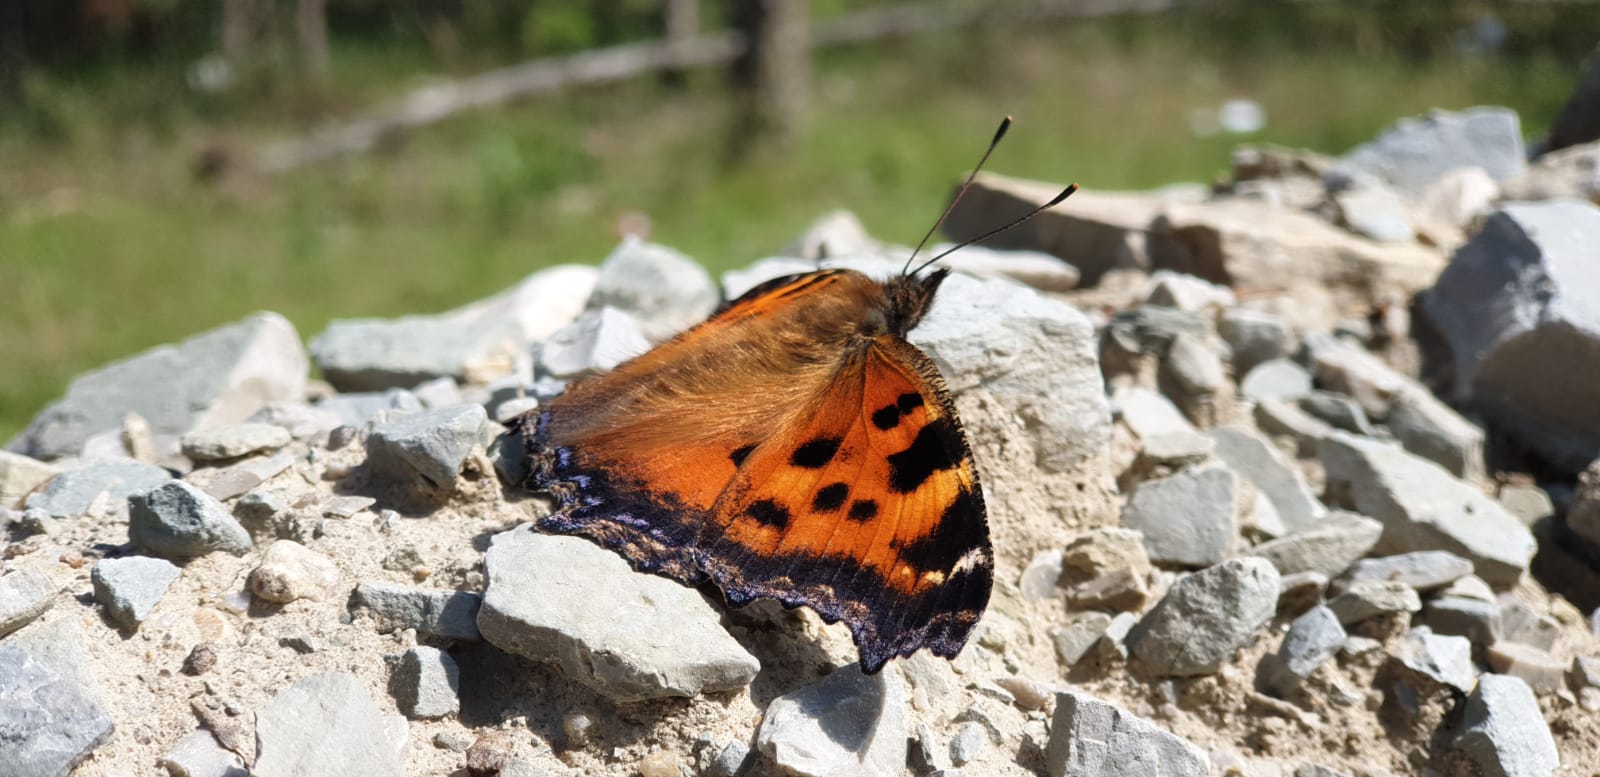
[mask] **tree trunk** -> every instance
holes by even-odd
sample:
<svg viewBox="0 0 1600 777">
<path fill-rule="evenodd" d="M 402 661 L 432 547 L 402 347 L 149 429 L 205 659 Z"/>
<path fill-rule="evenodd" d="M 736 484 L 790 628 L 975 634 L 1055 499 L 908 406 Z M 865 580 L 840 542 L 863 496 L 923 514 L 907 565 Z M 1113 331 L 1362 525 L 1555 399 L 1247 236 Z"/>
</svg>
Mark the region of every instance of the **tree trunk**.
<svg viewBox="0 0 1600 777">
<path fill-rule="evenodd" d="M 681 47 L 698 35 L 700 26 L 699 13 L 699 0 L 664 0 L 664 38 L 669 46 Z M 675 68 L 663 71 L 661 79 L 665 84 L 679 85 L 685 81 L 684 71 Z"/>
<path fill-rule="evenodd" d="M 742 144 L 763 135 L 785 143 L 792 141 L 802 132 L 808 110 L 811 66 L 808 15 L 808 0 L 734 0 L 733 20 L 750 44 L 745 54 L 734 65 L 732 76 L 740 101 L 741 117 L 736 140 Z"/>
<path fill-rule="evenodd" d="M 296 19 L 296 31 L 302 68 L 310 81 L 320 83 L 326 79 L 329 61 L 326 15 L 326 0 L 298 0 Z"/>
</svg>

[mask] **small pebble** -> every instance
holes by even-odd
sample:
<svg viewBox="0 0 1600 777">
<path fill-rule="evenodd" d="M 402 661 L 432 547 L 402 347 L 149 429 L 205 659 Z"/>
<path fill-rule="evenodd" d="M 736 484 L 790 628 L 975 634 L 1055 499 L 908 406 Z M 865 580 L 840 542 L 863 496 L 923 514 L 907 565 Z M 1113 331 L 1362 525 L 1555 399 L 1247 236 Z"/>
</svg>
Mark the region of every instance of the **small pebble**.
<svg viewBox="0 0 1600 777">
<path fill-rule="evenodd" d="M 448 750 L 455 752 L 465 752 L 473 743 L 472 738 L 466 734 L 454 731 L 443 731 L 434 735 L 432 742 L 436 748 Z"/>
<path fill-rule="evenodd" d="M 588 744 L 589 736 L 593 726 L 593 722 L 587 714 L 581 713 L 574 713 L 567 715 L 563 722 L 563 729 L 571 746 L 581 748 Z"/>
<path fill-rule="evenodd" d="M 466 767 L 469 774 L 484 777 L 497 774 L 509 760 L 514 747 L 513 735 L 505 731 L 490 731 L 478 737 L 466 750 Z"/>
<path fill-rule="evenodd" d="M 965 722 L 958 728 L 950 743 L 950 758 L 953 765 L 958 767 L 963 766 L 977 758 L 982 751 L 986 736 L 986 732 L 983 726 L 975 722 Z"/>
<path fill-rule="evenodd" d="M 191 676 L 199 676 L 212 670 L 218 662 L 218 655 L 215 645 L 208 643 L 200 643 L 193 648 L 185 659 L 181 669 L 183 674 Z"/>
<path fill-rule="evenodd" d="M 646 754 L 639 764 L 640 777 L 681 777 L 682 771 L 679 760 L 675 754 L 663 751 L 658 751 Z"/>
</svg>

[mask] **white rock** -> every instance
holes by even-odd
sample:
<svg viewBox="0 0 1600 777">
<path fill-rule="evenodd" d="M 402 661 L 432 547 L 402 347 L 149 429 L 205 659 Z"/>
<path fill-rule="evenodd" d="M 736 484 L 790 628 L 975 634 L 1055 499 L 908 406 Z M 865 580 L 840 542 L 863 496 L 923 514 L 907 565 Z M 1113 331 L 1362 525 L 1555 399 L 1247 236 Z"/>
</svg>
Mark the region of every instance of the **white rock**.
<svg viewBox="0 0 1600 777">
<path fill-rule="evenodd" d="M 340 576 L 338 568 L 330 559 L 291 540 L 278 540 L 268 547 L 260 563 L 250 574 L 249 584 L 256 597 L 269 602 L 286 603 L 300 599 L 322 600 L 337 586 Z"/>
<path fill-rule="evenodd" d="M 649 341 L 660 342 L 702 321 L 718 305 L 718 291 L 714 282 L 704 269 L 692 259 L 671 248 L 630 238 L 625 240 L 601 263 L 593 290 L 586 304 L 588 311 L 597 311 L 609 308 L 629 314 L 638 325 L 640 333 Z"/>
<path fill-rule="evenodd" d="M 1210 771 L 1210 761 L 1205 751 L 1185 740 L 1116 706 L 1075 690 L 1059 692 L 1045 756 L 1047 773 L 1052 777 L 1096 777 L 1113 774 L 1141 777 L 1206 777 Z"/>
<path fill-rule="evenodd" d="M 405 774 L 390 728 L 389 717 L 381 714 L 361 680 L 346 672 L 329 672 L 305 677 L 280 692 L 256 713 L 257 758 L 252 774 L 261 777 L 316 777 L 320 775 L 357 774 L 373 777 L 400 777 Z"/>
<path fill-rule="evenodd" d="M 897 777 L 905 770 L 908 732 L 905 684 L 893 668 L 871 676 L 863 675 L 857 666 L 845 665 L 814 684 L 776 698 L 769 704 L 756 737 L 756 748 L 786 773 L 808 777 Z"/>
</svg>

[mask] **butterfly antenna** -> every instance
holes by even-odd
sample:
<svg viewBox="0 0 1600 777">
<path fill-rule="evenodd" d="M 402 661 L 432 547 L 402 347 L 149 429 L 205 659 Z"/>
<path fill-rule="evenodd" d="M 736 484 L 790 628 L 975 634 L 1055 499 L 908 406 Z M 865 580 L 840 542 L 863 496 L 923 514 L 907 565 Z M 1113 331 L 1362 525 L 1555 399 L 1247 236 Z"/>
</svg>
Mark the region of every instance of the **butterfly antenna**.
<svg viewBox="0 0 1600 777">
<path fill-rule="evenodd" d="M 917 267 L 911 274 L 919 272 L 926 267 L 960 249 L 980 242 L 1019 225 L 1025 222 L 1038 214 L 1059 204 L 1078 190 L 1078 184 L 1073 183 L 1048 202 L 1017 218 L 999 227 L 990 230 L 976 237 L 964 241 L 936 255 Z"/>
<path fill-rule="evenodd" d="M 936 233 L 967 191 L 977 175 L 1007 131 L 1012 122 L 1012 117 L 1008 115 L 1003 119 L 984 154 L 960 187 L 943 213 L 918 244 L 902 269 L 903 275 L 932 236 Z"/>
</svg>

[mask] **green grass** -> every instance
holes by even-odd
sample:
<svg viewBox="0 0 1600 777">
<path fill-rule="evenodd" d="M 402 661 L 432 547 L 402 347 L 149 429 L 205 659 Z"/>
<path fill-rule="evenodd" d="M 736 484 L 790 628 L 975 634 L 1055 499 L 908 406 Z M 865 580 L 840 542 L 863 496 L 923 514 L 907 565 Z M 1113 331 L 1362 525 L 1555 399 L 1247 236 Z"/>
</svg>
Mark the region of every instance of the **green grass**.
<svg viewBox="0 0 1600 777">
<path fill-rule="evenodd" d="M 598 261 L 612 248 L 617 217 L 635 209 L 651 216 L 655 239 L 685 251 L 716 270 L 740 266 L 775 251 L 830 208 L 850 208 L 881 238 L 913 243 L 942 207 L 951 186 L 982 149 L 1000 115 L 1014 113 L 1018 122 L 991 164 L 993 171 L 1102 188 L 1141 188 L 1179 181 L 1208 181 L 1223 173 L 1236 138 L 1192 138 L 1188 113 L 1238 95 L 1255 98 L 1269 111 L 1269 127 L 1254 139 L 1337 152 L 1364 140 L 1399 116 L 1486 103 L 1514 106 L 1531 134 L 1547 126 L 1570 90 L 1577 58 L 1536 50 L 1505 59 L 1426 57 L 1335 45 L 1313 51 L 1269 39 L 1227 54 L 1193 17 L 1178 17 L 941 36 L 886 46 L 828 53 L 819 58 L 812 125 L 791 149 L 761 151 L 735 165 L 725 151 L 730 115 L 714 74 L 698 75 L 680 92 L 646 81 L 483 112 L 416 135 L 403 148 L 284 177 L 200 184 L 190 174 L 194 154 L 208 145 L 242 150 L 305 125 L 307 110 L 347 113 L 419 82 L 415 76 L 382 80 L 377 71 L 402 66 L 381 52 L 335 53 L 335 88 L 320 95 L 220 105 L 180 97 L 173 73 L 85 77 L 35 85 L 49 106 L 22 122 L 0 123 L 0 428 L 4 441 L 84 369 L 269 308 L 284 313 L 310 338 L 332 318 L 434 312 L 492 293 L 545 265 Z M 135 97 L 165 92 L 168 108 L 146 108 Z"/>
</svg>

